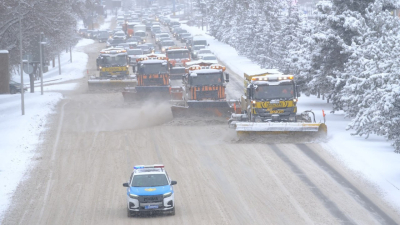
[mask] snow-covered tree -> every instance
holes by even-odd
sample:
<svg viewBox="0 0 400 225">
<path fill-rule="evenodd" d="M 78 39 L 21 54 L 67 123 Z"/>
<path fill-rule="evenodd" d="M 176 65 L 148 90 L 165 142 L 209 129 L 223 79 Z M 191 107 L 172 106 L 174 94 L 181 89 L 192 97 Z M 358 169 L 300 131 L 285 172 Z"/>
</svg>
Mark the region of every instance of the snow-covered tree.
<svg viewBox="0 0 400 225">
<path fill-rule="evenodd" d="M 359 28 L 364 31 L 362 37 L 348 47 L 347 51 L 352 52 L 345 66 L 345 72 L 342 78 L 345 82 L 344 89 L 340 96 L 348 116 L 354 118 L 352 122 L 349 126 L 349 129 L 354 129 L 356 135 L 362 135 L 377 134 L 393 141 L 396 151 L 400 153 L 400 61 L 398 57 L 400 53 L 400 21 L 394 17 L 386 9 L 384 1 L 378 0 L 368 7 L 364 16 L 366 22 Z"/>
</svg>

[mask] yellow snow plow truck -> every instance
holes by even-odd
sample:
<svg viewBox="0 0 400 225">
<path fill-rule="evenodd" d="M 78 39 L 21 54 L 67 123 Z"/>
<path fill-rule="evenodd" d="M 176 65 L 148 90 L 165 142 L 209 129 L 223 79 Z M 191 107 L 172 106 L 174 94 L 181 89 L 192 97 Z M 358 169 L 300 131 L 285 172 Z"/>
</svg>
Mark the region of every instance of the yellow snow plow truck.
<svg viewBox="0 0 400 225">
<path fill-rule="evenodd" d="M 110 48 L 101 50 L 99 57 L 96 59 L 97 69 L 99 72 L 99 76 L 91 76 L 88 81 L 89 90 L 122 90 L 126 87 L 131 87 L 136 86 L 137 81 L 134 76 L 129 76 L 129 67 L 127 54 L 126 50 L 119 48 Z"/>
<path fill-rule="evenodd" d="M 307 135 L 325 136 L 327 133 L 327 127 L 325 124 L 325 116 L 324 112 L 324 122 L 317 123 L 315 120 L 315 115 L 310 109 L 300 114 L 297 113 L 297 102 L 300 95 L 293 75 L 285 75 L 276 70 L 267 70 L 260 74 L 244 74 L 245 82 L 244 80 L 245 93 L 240 100 L 240 105 L 235 105 L 235 110 L 228 122 L 229 126 L 236 129 L 238 135 L 247 134 L 280 134 L 284 133 L 289 134 L 307 133 Z"/>
<path fill-rule="evenodd" d="M 186 70 L 186 74 L 182 77 L 183 81 L 183 87 L 171 87 L 171 93 L 174 104 L 171 108 L 172 113 L 174 118 L 179 117 L 191 117 L 195 116 L 204 117 L 216 117 L 229 118 L 229 116 L 232 112 L 232 109 L 227 101 L 225 92 L 226 86 L 229 81 L 229 74 L 224 73 L 225 67 L 221 65 L 198 61 L 199 62 L 189 62 L 185 64 L 189 67 Z"/>
</svg>

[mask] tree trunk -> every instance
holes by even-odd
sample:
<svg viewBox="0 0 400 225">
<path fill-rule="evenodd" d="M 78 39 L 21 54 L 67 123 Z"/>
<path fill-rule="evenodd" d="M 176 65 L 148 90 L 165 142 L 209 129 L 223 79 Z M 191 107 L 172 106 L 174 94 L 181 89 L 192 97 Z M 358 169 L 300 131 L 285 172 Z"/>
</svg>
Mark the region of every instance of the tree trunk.
<svg viewBox="0 0 400 225">
<path fill-rule="evenodd" d="M 55 57 L 54 55 L 52 62 L 53 69 L 55 66 Z"/>
<path fill-rule="evenodd" d="M 318 89 L 317 94 L 317 98 L 320 98 L 320 91 Z"/>
</svg>

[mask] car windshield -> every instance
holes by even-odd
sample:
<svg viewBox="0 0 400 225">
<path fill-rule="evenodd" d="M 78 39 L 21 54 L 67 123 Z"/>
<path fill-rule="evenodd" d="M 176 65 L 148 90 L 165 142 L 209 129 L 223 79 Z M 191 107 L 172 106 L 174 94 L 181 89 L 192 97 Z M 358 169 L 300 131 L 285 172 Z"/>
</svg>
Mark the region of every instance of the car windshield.
<svg viewBox="0 0 400 225">
<path fill-rule="evenodd" d="M 165 174 L 146 174 L 144 175 L 137 175 L 133 176 L 133 178 L 131 184 L 132 187 L 150 187 L 161 186 L 165 186 L 169 184 Z"/>
<path fill-rule="evenodd" d="M 158 73 L 164 74 L 168 72 L 167 69 L 167 64 L 165 63 L 144 63 L 146 64 L 141 64 L 139 68 L 139 74 L 160 74 Z"/>
<path fill-rule="evenodd" d="M 201 50 L 200 49 L 199 54 L 211 54 L 213 53 L 209 50 Z"/>
<path fill-rule="evenodd" d="M 290 99 L 294 98 L 294 88 L 292 84 L 287 84 L 283 85 L 258 85 L 258 86 L 254 92 L 254 96 L 253 96 L 256 100 L 269 99 Z"/>
<path fill-rule="evenodd" d="M 194 46 L 194 50 L 199 50 L 205 48 L 205 46 L 201 45 L 203 46 Z"/>
<path fill-rule="evenodd" d="M 136 31 L 135 36 L 144 37 L 147 35 L 143 32 L 137 32 Z"/>
<path fill-rule="evenodd" d="M 126 42 L 122 39 L 113 39 L 111 42 L 111 44 L 116 45 L 117 44 L 124 43 Z"/>
<path fill-rule="evenodd" d="M 134 50 L 129 50 L 127 51 L 128 55 L 142 55 L 142 53 L 143 55 L 142 50 L 136 49 Z"/>
<path fill-rule="evenodd" d="M 189 51 L 187 50 L 183 50 L 181 51 L 167 51 L 167 57 L 170 59 L 179 59 L 190 58 L 189 53 Z"/>
<path fill-rule="evenodd" d="M 162 41 L 162 46 L 173 46 L 174 44 L 174 42 L 172 41 L 164 41 L 163 43 Z"/>
<path fill-rule="evenodd" d="M 119 55 L 115 56 L 103 56 L 103 65 L 108 66 L 126 65 L 127 65 L 127 60 L 125 55 Z"/>
<path fill-rule="evenodd" d="M 199 74 L 196 76 L 190 76 L 191 82 L 192 85 L 196 85 L 200 86 L 205 85 L 209 85 L 222 84 L 221 75 L 221 73 L 213 73 L 211 74 Z"/>
<path fill-rule="evenodd" d="M 193 43 L 193 45 L 207 45 L 207 41 L 205 40 L 194 40 Z"/>
<path fill-rule="evenodd" d="M 205 60 L 216 60 L 218 59 L 214 56 L 206 56 L 202 58 Z"/>
</svg>

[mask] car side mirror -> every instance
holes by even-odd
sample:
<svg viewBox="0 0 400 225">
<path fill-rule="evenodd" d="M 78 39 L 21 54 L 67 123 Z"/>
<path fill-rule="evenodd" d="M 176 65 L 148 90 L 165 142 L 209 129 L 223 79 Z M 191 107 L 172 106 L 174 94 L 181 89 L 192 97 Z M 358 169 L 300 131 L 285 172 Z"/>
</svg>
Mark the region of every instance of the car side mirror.
<svg viewBox="0 0 400 225">
<path fill-rule="evenodd" d="M 225 74 L 226 80 L 224 81 L 229 82 L 229 76 L 231 76 L 227 73 Z"/>
<path fill-rule="evenodd" d="M 127 183 L 123 183 L 123 187 L 129 187 L 129 184 Z"/>
<path fill-rule="evenodd" d="M 171 181 L 171 184 L 169 185 L 176 185 L 177 183 L 177 181 Z"/>
</svg>

